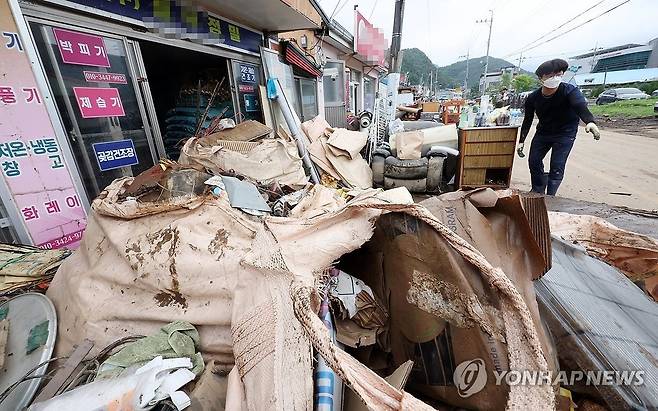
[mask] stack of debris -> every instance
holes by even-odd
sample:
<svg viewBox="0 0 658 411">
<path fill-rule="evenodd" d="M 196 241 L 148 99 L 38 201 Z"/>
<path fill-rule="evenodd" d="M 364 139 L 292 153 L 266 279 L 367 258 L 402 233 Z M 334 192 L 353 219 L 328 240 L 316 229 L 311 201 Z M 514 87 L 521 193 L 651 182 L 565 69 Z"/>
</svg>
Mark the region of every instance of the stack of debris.
<svg viewBox="0 0 658 411">
<path fill-rule="evenodd" d="M 31 246 L 4 244 L 0 244 L 0 297 L 8 297 L 32 291 L 45 292 L 52 278 L 64 259 L 70 255 L 71 251 L 65 249 L 53 250 L 44 250 Z"/>
</svg>

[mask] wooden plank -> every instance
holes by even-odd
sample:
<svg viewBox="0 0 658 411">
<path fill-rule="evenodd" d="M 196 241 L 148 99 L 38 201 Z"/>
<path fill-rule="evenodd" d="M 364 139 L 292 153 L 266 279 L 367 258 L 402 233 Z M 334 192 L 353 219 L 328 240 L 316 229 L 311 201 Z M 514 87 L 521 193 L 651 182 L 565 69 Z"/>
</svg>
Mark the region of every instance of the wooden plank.
<svg viewBox="0 0 658 411">
<path fill-rule="evenodd" d="M 489 156 L 465 156 L 463 159 L 463 169 L 484 168 L 511 168 L 513 162 L 514 156 L 512 155 L 491 155 Z"/>
<path fill-rule="evenodd" d="M 81 362 L 82 362 L 94 345 L 94 343 L 86 338 L 82 343 L 74 347 L 74 351 L 72 353 L 55 375 L 41 391 L 33 403 L 36 403 L 48 400 L 55 396 L 57 392 L 67 381 Z"/>
<path fill-rule="evenodd" d="M 481 128 L 483 129 L 465 130 L 464 131 L 466 138 L 466 143 L 479 142 L 490 142 L 511 141 L 516 142 L 518 130 L 516 128 L 510 129 L 491 129 Z"/>
<path fill-rule="evenodd" d="M 473 155 L 513 155 L 515 148 L 515 142 L 508 141 L 510 142 L 490 143 L 476 143 L 466 144 L 464 148 L 464 156 Z"/>
<path fill-rule="evenodd" d="M 486 169 L 464 169 L 463 172 L 462 185 L 466 186 L 469 185 L 475 185 L 479 186 L 485 184 L 485 177 Z"/>
<path fill-rule="evenodd" d="M 0 323 L 0 369 L 4 368 L 4 364 L 6 356 L 6 350 L 8 338 L 9 326 L 9 320 L 5 318 Z"/>
</svg>

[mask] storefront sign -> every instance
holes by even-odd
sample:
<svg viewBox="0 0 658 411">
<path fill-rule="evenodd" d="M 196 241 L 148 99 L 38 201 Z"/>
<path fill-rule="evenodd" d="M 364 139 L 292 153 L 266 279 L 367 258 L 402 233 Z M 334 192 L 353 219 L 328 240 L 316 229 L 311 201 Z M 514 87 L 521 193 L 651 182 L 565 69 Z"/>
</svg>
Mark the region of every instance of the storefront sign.
<svg viewBox="0 0 658 411">
<path fill-rule="evenodd" d="M 86 82 L 97 82 L 108 83 L 123 84 L 127 84 L 126 74 L 114 73 L 95 72 L 89 71 L 83 71 L 85 78 Z"/>
<path fill-rule="evenodd" d="M 257 83 L 256 67 L 252 65 L 240 64 L 240 82 L 245 83 Z"/>
<path fill-rule="evenodd" d="M 123 140 L 98 143 L 92 144 L 100 170 L 105 171 L 138 164 L 139 163 L 132 139 Z"/>
<path fill-rule="evenodd" d="M 0 118 L 2 122 L 0 129 L 0 163 L 2 174 L 33 243 L 43 248 L 76 247 L 86 224 L 86 215 L 55 136 L 55 132 L 36 81 L 29 58 L 26 54 L 10 9 L 6 0 L 0 0 L 0 96 Z"/>
<path fill-rule="evenodd" d="M 238 86 L 239 92 L 244 93 L 254 93 L 255 91 L 255 86 L 251 85 L 247 85 L 241 84 Z"/>
<path fill-rule="evenodd" d="M 71 64 L 104 67 L 110 67 L 109 60 L 102 37 L 58 28 L 52 28 L 61 56 L 63 62 Z"/>
<path fill-rule="evenodd" d="M 384 35 L 383 31 L 373 26 L 362 14 L 355 10 L 355 26 L 354 47 L 356 52 L 365 58 L 368 63 L 375 64 L 384 67 L 386 64 L 386 52 L 388 44 Z"/>
<path fill-rule="evenodd" d="M 113 88 L 81 87 L 73 87 L 73 89 L 82 118 L 96 118 L 121 116 L 125 116 L 124 110 L 119 93 L 119 89 Z"/>
<path fill-rule="evenodd" d="M 173 26 L 179 38 L 191 40 L 210 45 L 224 45 L 254 53 L 259 54 L 262 41 L 262 34 L 231 23 L 220 17 L 199 9 L 197 2 L 190 5 L 177 1 L 135 0 L 68 0 L 68 3 L 76 3 L 90 8 L 143 22 L 144 26 L 155 32 L 161 32 L 167 37 L 171 35 Z M 47 0 L 65 6 L 68 5 L 57 0 Z"/>
</svg>

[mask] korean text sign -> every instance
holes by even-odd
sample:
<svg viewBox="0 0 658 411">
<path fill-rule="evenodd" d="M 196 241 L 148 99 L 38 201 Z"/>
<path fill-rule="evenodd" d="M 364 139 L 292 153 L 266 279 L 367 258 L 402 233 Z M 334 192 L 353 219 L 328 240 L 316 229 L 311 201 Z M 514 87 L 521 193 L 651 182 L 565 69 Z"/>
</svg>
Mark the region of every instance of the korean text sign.
<svg viewBox="0 0 658 411">
<path fill-rule="evenodd" d="M 98 118 L 120 116 L 124 116 L 125 114 L 118 89 L 114 88 L 84 87 L 73 87 L 74 94 L 80 111 L 83 118 Z"/>
<path fill-rule="evenodd" d="M 102 37 L 58 28 L 52 28 L 63 63 L 103 67 L 111 67 L 104 42 Z"/>
<path fill-rule="evenodd" d="M 112 141 L 93 144 L 93 148 L 100 170 L 105 171 L 138 164 L 138 160 L 132 139 L 127 139 L 125 140 Z"/>
<path fill-rule="evenodd" d="M 25 53 L 25 45 L 20 37 L 7 0 L 0 0 L 0 118 L 2 122 L 0 129 L 0 165 L 2 176 L 8 187 L 33 243 L 43 248 L 76 247 L 86 224 L 86 214 L 80 200 L 80 195 L 75 189 L 68 166 L 65 162 L 46 108 L 28 57 Z"/>
</svg>

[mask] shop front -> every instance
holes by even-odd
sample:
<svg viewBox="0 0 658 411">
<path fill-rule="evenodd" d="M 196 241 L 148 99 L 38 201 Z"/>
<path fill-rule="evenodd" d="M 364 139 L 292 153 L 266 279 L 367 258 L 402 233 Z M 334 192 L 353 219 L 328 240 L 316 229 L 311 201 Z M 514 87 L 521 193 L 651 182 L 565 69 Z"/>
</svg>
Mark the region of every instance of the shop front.
<svg viewBox="0 0 658 411">
<path fill-rule="evenodd" d="M 209 124 L 214 117 L 233 118 L 238 122 L 248 119 L 264 121 L 259 86 L 264 84 L 260 56 L 264 31 L 292 28 L 316 28 L 317 24 L 292 7 L 268 4 L 279 16 L 258 17 L 257 12 L 238 14 L 239 8 L 221 7 L 235 12 L 230 18 L 217 14 L 217 2 L 200 2 L 194 5 L 194 14 L 173 2 L 89 0 L 29 2 L 0 0 L 7 12 L 2 33 L 13 33 L 22 50 L 6 45 L 2 52 L 15 62 L 22 61 L 34 84 L 35 97 L 21 109 L 0 100 L 1 110 L 21 110 L 21 121 L 15 128 L 24 127 L 29 108 L 38 105 L 42 110 L 34 120 L 47 125 L 45 130 L 13 133 L 1 126 L 0 143 L 29 147 L 23 167 L 29 169 L 34 160 L 59 155 L 60 159 L 51 172 L 39 172 L 37 176 L 23 175 L 49 188 L 55 170 L 62 175 L 51 194 L 32 203 L 19 203 L 21 189 L 11 168 L 3 166 L 2 200 L 6 211 L 0 220 L 0 235 L 14 241 L 44 245 L 48 233 L 36 240 L 27 218 L 39 214 L 61 220 L 66 225 L 74 220 L 77 236 L 67 243 L 53 246 L 75 245 L 84 229 L 85 211 L 103 188 L 116 178 L 135 176 L 165 158 L 177 159 L 182 142 Z M 70 201 L 79 210 L 77 214 L 49 213 L 46 204 L 60 189 L 64 185 L 74 195 L 56 199 L 60 205 Z M 1 73 L 16 77 L 15 84 L 0 84 L 0 92 L 8 87 L 23 89 L 27 81 L 15 76 L 13 64 L 6 60 Z M 33 213 L 27 217 L 22 209 L 34 209 Z M 36 231 L 43 230 L 44 221 L 39 221 Z M 225 6 L 238 3 L 228 0 Z M 237 23 L 235 19 L 253 24 Z"/>
</svg>

